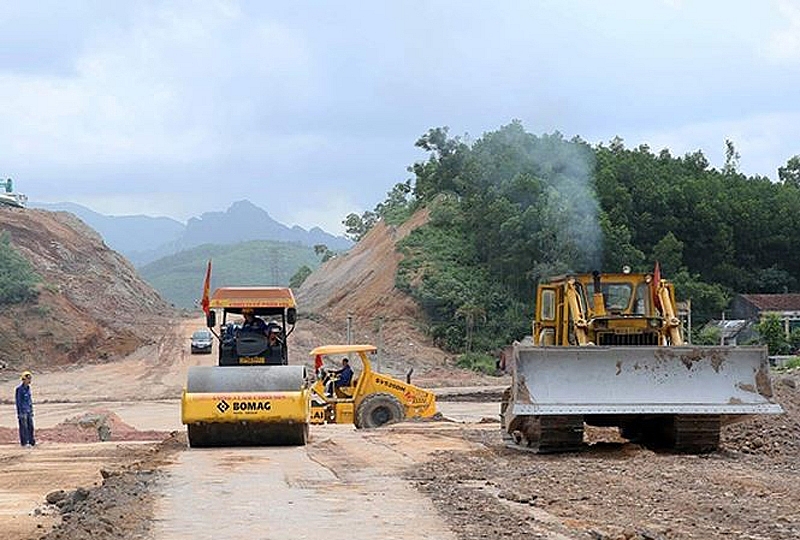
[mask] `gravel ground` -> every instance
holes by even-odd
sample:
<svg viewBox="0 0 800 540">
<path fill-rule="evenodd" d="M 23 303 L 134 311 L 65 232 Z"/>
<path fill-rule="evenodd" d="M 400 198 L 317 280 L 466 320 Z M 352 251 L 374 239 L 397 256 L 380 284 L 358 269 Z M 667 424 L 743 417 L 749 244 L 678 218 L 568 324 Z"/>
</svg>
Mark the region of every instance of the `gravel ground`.
<svg viewBox="0 0 800 540">
<path fill-rule="evenodd" d="M 439 453 L 434 460 L 409 471 L 408 476 L 433 502 L 461 539 L 502 538 L 510 539 L 559 538 L 617 540 L 666 539 L 787 539 L 800 537 L 800 513 L 796 510 L 800 494 L 800 396 L 797 373 L 774 377 L 775 396 L 787 414 L 755 418 L 723 429 L 721 451 L 702 456 L 659 454 L 604 434 L 602 430 L 589 431 L 588 439 L 596 441 L 580 453 L 556 455 L 536 455 L 504 447 L 496 427 L 465 429 L 463 437 L 482 444 L 481 449 L 465 454 Z"/>
<path fill-rule="evenodd" d="M 600 429 L 587 429 L 587 444 L 583 452 L 557 455 L 538 455 L 507 448 L 501 442 L 498 422 L 488 421 L 467 425 L 455 435 L 474 443 L 475 450 L 464 452 L 438 452 L 431 460 L 408 469 L 405 477 L 430 498 L 453 531 L 463 540 L 492 538 L 515 539 L 667 540 L 692 539 L 787 539 L 800 537 L 800 514 L 797 510 L 800 491 L 800 373 L 774 376 L 776 400 L 786 409 L 785 415 L 760 417 L 723 429 L 721 451 L 702 456 L 659 454 L 620 439 L 615 433 Z M 130 464 L 114 471 L 103 471 L 103 483 L 95 488 L 48 494 L 49 507 L 61 511 L 62 522 L 40 540 L 119 539 L 149 539 L 153 494 L 159 483 L 159 467 L 168 461 L 171 455 L 186 448 L 185 433 L 174 433 L 160 443 L 142 446 L 120 461 Z"/>
</svg>

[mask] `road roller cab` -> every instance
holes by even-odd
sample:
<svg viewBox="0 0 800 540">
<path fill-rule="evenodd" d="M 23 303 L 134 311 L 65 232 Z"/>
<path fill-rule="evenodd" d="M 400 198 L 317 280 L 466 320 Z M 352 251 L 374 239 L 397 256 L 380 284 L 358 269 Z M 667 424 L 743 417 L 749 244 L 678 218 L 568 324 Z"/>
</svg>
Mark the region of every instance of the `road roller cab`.
<svg viewBox="0 0 800 540">
<path fill-rule="evenodd" d="M 303 366 L 288 366 L 287 340 L 296 323 L 296 307 L 292 291 L 284 287 L 224 287 L 216 290 L 210 299 L 206 323 L 219 341 L 218 366 L 190 366 L 181 404 L 182 423 L 187 425 L 189 445 L 193 447 L 217 446 L 302 445 L 307 442 L 310 413 L 310 392 L 306 370 Z"/>
<path fill-rule="evenodd" d="M 219 325 L 216 334 L 219 340 L 219 366 L 252 365 L 288 365 L 287 337 L 293 332 L 296 321 L 296 305 L 291 289 L 283 287 L 222 287 L 214 291 L 209 303 L 210 311 L 207 317 L 207 326 L 213 330 Z M 218 310 L 221 314 L 221 321 L 217 317 Z"/>
</svg>

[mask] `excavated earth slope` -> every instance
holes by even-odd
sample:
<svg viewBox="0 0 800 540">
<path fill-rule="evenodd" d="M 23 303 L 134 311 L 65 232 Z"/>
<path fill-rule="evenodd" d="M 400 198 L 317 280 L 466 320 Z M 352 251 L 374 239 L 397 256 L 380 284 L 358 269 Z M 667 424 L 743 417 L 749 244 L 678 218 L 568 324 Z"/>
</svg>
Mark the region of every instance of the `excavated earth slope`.
<svg viewBox="0 0 800 540">
<path fill-rule="evenodd" d="M 416 228 L 426 223 L 430 212 L 423 208 L 404 224 L 395 227 L 379 221 L 349 253 L 332 258 L 310 275 L 296 293 L 301 320 L 294 338 L 294 349 L 302 354 L 314 346 L 327 342 L 345 342 L 349 316 L 352 342 L 371 343 L 379 347 L 381 352 L 380 367 L 396 375 L 402 375 L 411 367 L 417 383 L 439 386 L 502 384 L 504 379 L 483 376 L 454 367 L 454 357 L 435 347 L 424 331 L 424 315 L 419 307 L 408 295 L 395 288 L 395 277 L 402 255 L 396 248 L 396 244 Z"/>
<path fill-rule="evenodd" d="M 41 277 L 38 300 L 34 302 L 4 306 L 0 313 L 0 369 L 0 379 L 15 378 L 19 369 L 50 369 L 61 366 L 119 358 L 152 341 L 152 337 L 174 312 L 173 308 L 162 299 L 156 291 L 142 280 L 128 261 L 105 245 L 101 237 L 71 213 L 0 207 L 0 231 L 9 233 L 12 247 L 31 263 L 35 272 Z"/>
</svg>

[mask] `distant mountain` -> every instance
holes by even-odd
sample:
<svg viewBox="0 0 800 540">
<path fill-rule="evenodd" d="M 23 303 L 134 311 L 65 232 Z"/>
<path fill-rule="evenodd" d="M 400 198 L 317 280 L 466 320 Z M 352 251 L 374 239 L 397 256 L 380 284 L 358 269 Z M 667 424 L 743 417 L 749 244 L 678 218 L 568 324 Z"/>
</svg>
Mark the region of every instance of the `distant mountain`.
<svg viewBox="0 0 800 540">
<path fill-rule="evenodd" d="M 45 203 L 32 203 L 28 206 L 53 211 L 64 211 L 72 213 L 100 234 L 107 245 L 125 256 L 136 264 L 129 254 L 153 249 L 154 244 L 171 243 L 178 239 L 185 230 L 185 225 L 177 220 L 165 217 L 153 217 L 141 215 L 129 216 L 109 216 L 98 213 L 78 204 L 66 202 L 49 204 Z"/>
<path fill-rule="evenodd" d="M 294 243 L 258 240 L 229 245 L 204 244 L 160 259 L 139 268 L 139 274 L 168 301 L 181 308 L 195 308 L 200 300 L 207 261 L 212 258 L 212 270 L 211 289 L 221 285 L 245 286 L 250 285 L 287 286 L 290 279 L 301 266 L 305 265 L 313 270 L 319 266 L 319 258 L 312 247 Z"/>
<path fill-rule="evenodd" d="M 354 244 L 346 238 L 330 234 L 317 227 L 307 231 L 299 226 L 289 227 L 274 220 L 267 212 L 244 199 L 233 204 L 224 212 L 209 212 L 190 219 L 186 225 L 169 218 L 157 218 L 146 216 L 109 216 L 100 214 L 80 205 L 71 203 L 39 204 L 34 206 L 45 209 L 67 211 L 75 214 L 100 234 L 108 246 L 121 253 L 138 267 L 179 252 L 205 244 L 228 245 L 253 240 L 269 240 L 298 244 L 311 247 L 322 244 L 335 251 L 347 250 Z"/>
</svg>

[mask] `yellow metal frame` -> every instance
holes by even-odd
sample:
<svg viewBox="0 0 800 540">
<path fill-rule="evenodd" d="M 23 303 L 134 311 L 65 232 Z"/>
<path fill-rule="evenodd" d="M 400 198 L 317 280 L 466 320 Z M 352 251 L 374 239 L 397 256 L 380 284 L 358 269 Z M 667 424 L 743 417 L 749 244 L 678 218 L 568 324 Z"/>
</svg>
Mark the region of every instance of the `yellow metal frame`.
<svg viewBox="0 0 800 540">
<path fill-rule="evenodd" d="M 284 423 L 294 422 L 308 423 L 311 415 L 309 389 L 305 388 L 295 392 L 250 392 L 188 393 L 185 389 L 182 394 L 181 407 L 182 424 L 189 424 L 201 422 L 218 423 L 253 422 Z"/>
<path fill-rule="evenodd" d="M 576 345 L 585 346 L 591 343 L 595 318 L 607 317 L 603 304 L 603 295 L 595 291 L 593 309 L 585 305 L 578 290 L 578 283 L 586 292 L 595 277 L 591 274 L 577 274 L 570 276 L 562 276 L 540 285 L 537 289 L 537 307 L 533 325 L 533 337 L 535 345 L 569 345 L 568 336 L 570 329 L 574 332 Z M 607 322 L 610 328 L 621 327 L 637 330 L 646 328 L 646 318 L 660 317 L 663 321 L 660 330 L 662 344 L 675 346 L 683 344 L 681 322 L 676 315 L 674 285 L 662 278 L 656 288 L 651 274 L 639 273 L 605 273 L 601 275 L 604 282 L 629 283 L 635 293 L 637 287 L 643 284 L 648 284 L 653 295 L 657 297 L 661 306 L 659 311 L 649 301 L 648 312 L 637 317 L 630 316 L 620 319 L 609 318 Z M 556 320 L 542 318 L 541 313 L 542 293 L 546 290 L 555 291 L 556 313 Z"/>
<path fill-rule="evenodd" d="M 435 395 L 431 392 L 392 377 L 373 371 L 368 355 L 377 351 L 375 346 L 367 344 L 321 345 L 310 352 L 311 356 L 322 356 L 344 354 L 350 355 L 357 354 L 362 364 L 362 370 L 357 375 L 356 383 L 349 396 L 331 397 L 326 396 L 323 381 L 317 380 L 312 386 L 312 406 L 311 423 L 317 424 L 326 423 L 353 423 L 355 412 L 362 401 L 371 394 L 380 393 L 391 394 L 399 399 L 404 408 L 406 418 L 427 418 L 436 414 Z"/>
</svg>

